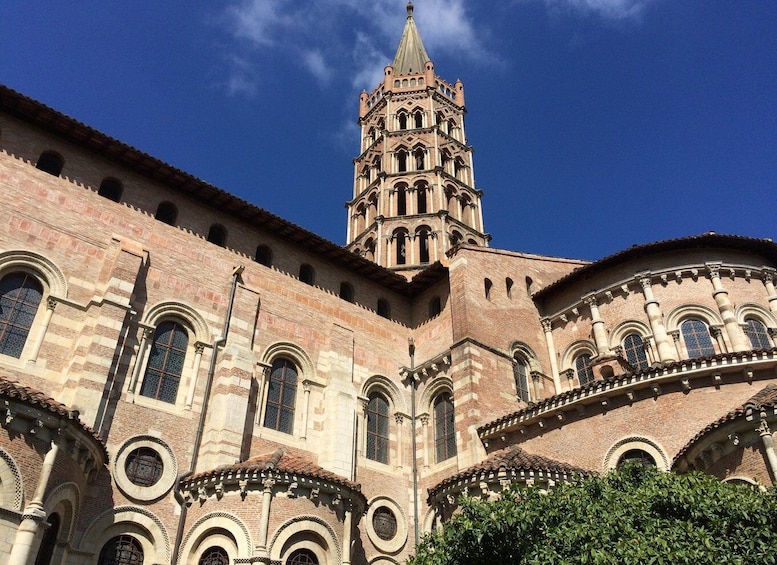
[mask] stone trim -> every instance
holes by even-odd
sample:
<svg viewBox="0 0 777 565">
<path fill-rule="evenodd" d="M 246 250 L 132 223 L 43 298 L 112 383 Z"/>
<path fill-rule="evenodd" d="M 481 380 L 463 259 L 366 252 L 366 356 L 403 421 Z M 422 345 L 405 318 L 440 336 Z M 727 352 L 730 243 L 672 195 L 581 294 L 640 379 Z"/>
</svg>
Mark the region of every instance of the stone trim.
<svg viewBox="0 0 777 565">
<path fill-rule="evenodd" d="M 113 462 L 112 475 L 119 490 L 131 499 L 143 502 L 151 502 L 157 500 L 166 494 L 174 486 L 178 472 L 178 466 L 174 452 L 165 442 L 158 438 L 146 435 L 129 438 L 118 448 Z M 162 476 L 155 484 L 148 487 L 139 486 L 131 482 L 126 474 L 126 459 L 133 450 L 143 447 L 151 448 L 161 457 L 163 464 Z"/>
<path fill-rule="evenodd" d="M 13 500 L 11 508 L 5 507 L 11 509 L 21 512 L 23 508 L 23 500 L 24 496 L 23 485 L 23 479 L 16 463 L 12 456 L 2 448 L 0 448 L 0 482 L 3 486 L 3 494 L 7 493 L 12 495 Z"/>
<path fill-rule="evenodd" d="M 406 544 L 408 535 L 408 520 L 400 506 L 393 500 L 386 496 L 376 496 L 369 501 L 367 514 L 364 526 L 371 542 L 382 552 L 391 554 L 395 554 L 401 550 Z M 395 537 L 390 540 L 385 540 L 379 537 L 372 524 L 374 515 L 377 510 L 384 507 L 388 508 L 395 516 L 397 523 L 397 529 Z"/>
</svg>

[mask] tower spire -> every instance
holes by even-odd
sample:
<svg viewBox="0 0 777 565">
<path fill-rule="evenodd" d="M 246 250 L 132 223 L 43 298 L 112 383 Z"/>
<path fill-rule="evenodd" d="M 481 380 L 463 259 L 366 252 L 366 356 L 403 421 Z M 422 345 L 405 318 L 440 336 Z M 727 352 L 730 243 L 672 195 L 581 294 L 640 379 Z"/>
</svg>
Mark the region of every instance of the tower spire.
<svg viewBox="0 0 777 565">
<path fill-rule="evenodd" d="M 414 8 L 412 2 L 407 3 L 407 18 L 403 32 L 393 63 L 394 72 L 398 75 L 403 75 L 415 73 L 422 73 L 425 67 L 426 62 L 430 60 L 428 55 L 425 49 L 413 17 L 413 12 Z"/>
</svg>

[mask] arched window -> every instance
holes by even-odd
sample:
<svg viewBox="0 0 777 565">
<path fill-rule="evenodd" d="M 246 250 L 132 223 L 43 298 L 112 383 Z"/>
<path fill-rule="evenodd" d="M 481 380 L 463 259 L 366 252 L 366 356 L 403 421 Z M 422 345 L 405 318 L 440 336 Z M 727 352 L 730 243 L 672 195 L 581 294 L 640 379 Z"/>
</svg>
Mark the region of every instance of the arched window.
<svg viewBox="0 0 777 565">
<path fill-rule="evenodd" d="M 397 164 L 397 172 L 407 172 L 407 159 L 408 153 L 404 150 L 400 150 L 396 152 Z"/>
<path fill-rule="evenodd" d="M 319 565 L 319 561 L 315 554 L 310 549 L 297 549 L 291 553 L 285 564 L 288 565 Z"/>
<path fill-rule="evenodd" d="M 175 403 L 188 345 L 188 335 L 184 327 L 173 321 L 164 321 L 159 324 L 155 330 L 149 358 L 140 394 L 144 396 L 170 403 Z"/>
<path fill-rule="evenodd" d="M 518 355 L 515 354 L 513 364 L 513 371 L 517 394 L 518 398 L 525 402 L 530 402 L 529 385 L 529 380 L 528 382 L 529 372 L 525 360 Z"/>
<path fill-rule="evenodd" d="M 416 128 L 422 128 L 423 126 L 423 115 L 421 111 L 417 110 L 414 114 L 415 129 Z"/>
<path fill-rule="evenodd" d="M 616 469 L 621 469 L 626 465 L 632 463 L 638 464 L 646 468 L 657 467 L 656 462 L 652 455 L 645 451 L 640 449 L 631 449 L 622 454 L 616 465 Z"/>
<path fill-rule="evenodd" d="M 388 463 L 389 447 L 389 405 L 384 396 L 378 393 L 372 393 L 369 397 L 367 409 L 366 458 L 383 463 Z"/>
<path fill-rule="evenodd" d="M 509 299 L 513 298 L 512 297 L 512 289 L 514 285 L 513 281 L 510 277 L 506 277 L 505 282 L 506 294 Z"/>
<path fill-rule="evenodd" d="M 697 319 L 687 319 L 681 325 L 681 331 L 683 339 L 685 343 L 687 353 L 690 358 L 710 356 L 715 354 L 714 348 L 711 339 L 710 333 L 705 323 Z"/>
<path fill-rule="evenodd" d="M 209 232 L 206 240 L 218 246 L 225 247 L 226 243 L 226 231 L 224 227 L 217 224 L 214 224 L 210 226 Z"/>
<path fill-rule="evenodd" d="M 115 202 L 119 202 L 122 194 L 122 184 L 117 179 L 111 178 L 104 178 L 98 190 L 98 195 Z"/>
<path fill-rule="evenodd" d="M 203 553 L 199 560 L 198 565 L 229 565 L 229 557 L 226 551 L 222 548 L 214 545 Z"/>
<path fill-rule="evenodd" d="M 397 265 L 405 265 L 407 261 L 407 233 L 402 230 L 398 230 L 395 234 L 396 262 Z"/>
<path fill-rule="evenodd" d="M 427 205 L 427 197 L 428 189 L 425 184 L 421 184 L 416 186 L 417 196 L 417 213 L 422 214 L 427 213 L 428 208 Z"/>
<path fill-rule="evenodd" d="M 442 309 L 441 300 L 439 296 L 435 296 L 430 300 L 429 305 L 429 318 L 435 317 L 440 314 Z"/>
<path fill-rule="evenodd" d="M 578 356 L 575 360 L 575 368 L 577 377 L 580 385 L 582 386 L 594 380 L 594 375 L 591 366 L 591 354 L 585 353 Z"/>
<path fill-rule="evenodd" d="M 98 565 L 143 565 L 144 553 L 140 544 L 134 537 L 127 535 L 121 535 L 110 539 L 103 547 L 100 553 L 98 561 Z"/>
<path fill-rule="evenodd" d="M 425 152 L 423 148 L 417 148 L 413 153 L 415 161 L 415 170 L 421 171 L 425 169 Z"/>
<path fill-rule="evenodd" d="M 484 294 L 486 299 L 489 300 L 491 299 L 491 291 L 493 284 L 491 280 L 485 277 L 484 282 Z"/>
<path fill-rule="evenodd" d="M 407 129 L 407 114 L 403 112 L 402 112 L 398 114 L 398 120 L 399 130 L 403 130 Z"/>
<path fill-rule="evenodd" d="M 350 302 L 354 302 L 354 289 L 349 283 L 345 282 L 341 282 L 340 286 L 339 297 L 344 300 Z"/>
<path fill-rule="evenodd" d="M 177 209 L 175 205 L 170 202 L 165 201 L 159 204 L 155 215 L 155 219 L 162 222 L 171 225 L 175 225 L 177 218 Z"/>
<path fill-rule="evenodd" d="M 255 260 L 256 262 L 265 266 L 270 267 L 272 266 L 272 252 L 270 248 L 266 245 L 260 245 L 256 247 Z"/>
<path fill-rule="evenodd" d="M 404 216 L 407 212 L 407 193 L 405 185 L 398 185 L 396 188 L 396 200 L 397 216 Z"/>
<path fill-rule="evenodd" d="M 274 429 L 289 434 L 293 432 L 295 406 L 298 375 L 296 365 L 286 358 L 278 358 L 272 363 L 268 387 L 264 421 L 264 427 Z"/>
<path fill-rule="evenodd" d="M 390 318 L 390 305 L 388 301 L 384 299 L 378 299 L 377 304 L 377 314 L 382 317 L 388 319 Z"/>
<path fill-rule="evenodd" d="M 749 339 L 753 349 L 768 349 L 772 347 L 766 327 L 761 321 L 753 318 L 748 318 L 744 329 L 745 333 Z"/>
<path fill-rule="evenodd" d="M 49 525 L 45 531 L 35 561 L 35 565 L 50 565 L 56 546 L 60 528 L 60 518 L 57 513 L 53 513 L 46 518 Z"/>
<path fill-rule="evenodd" d="M 419 263 L 426 264 L 430 262 L 429 236 L 429 232 L 427 228 L 421 228 L 415 233 L 419 243 Z"/>
<path fill-rule="evenodd" d="M 43 296 L 43 288 L 40 282 L 32 275 L 23 272 L 9 273 L 0 280 L 0 354 L 20 358 L 34 319 Z"/>
<path fill-rule="evenodd" d="M 634 333 L 626 336 L 623 342 L 623 349 L 629 364 L 637 370 L 642 370 L 648 368 L 649 363 L 648 362 L 643 340 L 639 335 Z"/>
<path fill-rule="evenodd" d="M 457 452 L 456 447 L 454 407 L 450 394 L 446 392 L 438 396 L 434 403 L 435 440 L 436 456 L 436 461 L 441 462 L 455 456 Z"/>
<path fill-rule="evenodd" d="M 304 264 L 300 266 L 299 275 L 299 280 L 304 283 L 310 285 L 314 285 L 315 274 L 314 270 L 312 266 L 308 264 Z"/>
<path fill-rule="evenodd" d="M 64 166 L 64 160 L 58 153 L 51 151 L 45 151 L 40 156 L 36 164 L 36 168 L 54 176 L 59 176 L 61 173 Z"/>
</svg>

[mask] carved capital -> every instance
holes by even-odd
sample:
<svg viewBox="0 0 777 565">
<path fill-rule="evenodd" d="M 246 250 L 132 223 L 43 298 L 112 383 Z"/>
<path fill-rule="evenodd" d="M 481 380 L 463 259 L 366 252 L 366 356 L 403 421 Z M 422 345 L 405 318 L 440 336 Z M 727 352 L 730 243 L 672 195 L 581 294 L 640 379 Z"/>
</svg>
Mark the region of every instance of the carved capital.
<svg viewBox="0 0 777 565">
<path fill-rule="evenodd" d="M 706 267 L 709 274 L 711 278 L 720 278 L 721 263 L 706 263 Z"/>
<path fill-rule="evenodd" d="M 404 419 L 404 415 L 399 413 L 396 413 L 394 416 L 396 424 L 399 425 L 401 425 L 402 424 Z"/>
<path fill-rule="evenodd" d="M 269 478 L 265 478 L 262 482 L 263 490 L 264 493 L 272 492 L 272 490 L 276 483 L 276 480 L 272 478 L 268 477 Z"/>
<path fill-rule="evenodd" d="M 419 418 L 421 422 L 422 426 L 428 426 L 430 418 L 429 414 L 421 414 Z"/>
<path fill-rule="evenodd" d="M 548 333 L 552 331 L 552 322 L 549 318 L 545 318 L 541 320 L 541 324 L 544 332 Z"/>
<path fill-rule="evenodd" d="M 597 298 L 595 294 L 588 294 L 590 295 L 583 296 L 582 299 L 583 303 L 585 303 L 590 308 L 594 308 L 598 307 L 598 303 Z"/>
<path fill-rule="evenodd" d="M 722 334 L 722 328 L 718 326 L 710 326 L 709 330 L 710 330 L 711 335 L 716 338 L 719 338 Z"/>
<path fill-rule="evenodd" d="M 761 278 L 764 283 L 774 283 L 775 275 L 777 272 L 775 269 L 769 268 L 763 268 L 761 274 Z"/>
<path fill-rule="evenodd" d="M 203 342 L 199 342 L 195 343 L 195 353 L 199 355 L 202 355 L 204 351 L 205 345 Z"/>
<path fill-rule="evenodd" d="M 675 330 L 667 333 L 673 338 L 674 342 L 679 342 L 680 338 L 680 334 L 679 330 Z"/>
<path fill-rule="evenodd" d="M 649 275 L 645 276 L 640 276 L 639 274 L 636 278 L 637 282 L 640 284 L 643 289 L 650 289 L 652 285 L 652 281 L 650 276 Z"/>
<path fill-rule="evenodd" d="M 56 299 L 52 297 L 48 297 L 47 302 L 47 309 L 53 311 L 55 308 L 57 304 L 57 300 Z"/>
</svg>

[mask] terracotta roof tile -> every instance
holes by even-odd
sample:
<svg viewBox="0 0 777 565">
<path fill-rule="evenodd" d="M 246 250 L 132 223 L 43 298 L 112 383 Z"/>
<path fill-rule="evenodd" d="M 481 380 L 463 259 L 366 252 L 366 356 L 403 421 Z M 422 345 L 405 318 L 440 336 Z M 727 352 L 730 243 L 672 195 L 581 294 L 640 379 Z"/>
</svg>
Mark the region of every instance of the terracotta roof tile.
<svg viewBox="0 0 777 565">
<path fill-rule="evenodd" d="M 769 384 L 754 395 L 742 405 L 730 411 L 723 416 L 712 422 L 699 431 L 678 453 L 673 460 L 673 466 L 703 437 L 716 430 L 728 423 L 746 416 L 752 411 L 760 411 L 764 409 L 773 408 L 777 407 L 777 385 L 773 384 Z"/>
<path fill-rule="evenodd" d="M 239 463 L 218 467 L 212 470 L 199 473 L 189 478 L 184 482 L 190 483 L 199 480 L 243 471 L 248 472 L 268 471 L 273 470 L 280 473 L 298 474 L 331 482 L 358 492 L 361 490 L 361 485 L 329 471 L 316 464 L 307 456 L 300 452 L 286 448 L 281 448 L 274 452 L 258 456 Z"/>
<path fill-rule="evenodd" d="M 519 446 L 513 445 L 492 453 L 483 461 L 457 474 L 445 479 L 429 490 L 429 498 L 433 497 L 436 493 L 448 486 L 486 473 L 497 472 L 501 469 L 520 471 L 544 471 L 549 473 L 592 475 L 591 471 L 574 466 L 570 464 L 542 456 L 528 453 Z"/>
<path fill-rule="evenodd" d="M 0 377 L 0 398 L 4 397 L 16 400 L 71 421 L 98 444 L 104 456 L 104 460 L 108 461 L 109 457 L 104 443 L 94 430 L 79 420 L 79 412 L 71 409 L 36 389 L 24 386 L 5 377 Z"/>
</svg>

